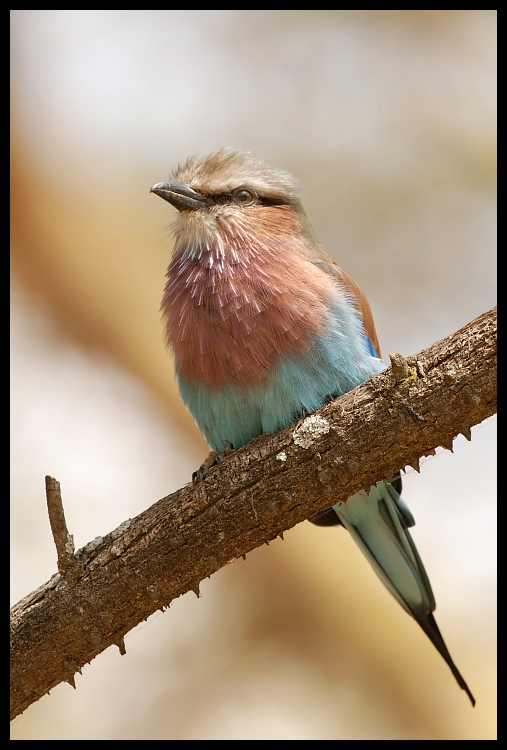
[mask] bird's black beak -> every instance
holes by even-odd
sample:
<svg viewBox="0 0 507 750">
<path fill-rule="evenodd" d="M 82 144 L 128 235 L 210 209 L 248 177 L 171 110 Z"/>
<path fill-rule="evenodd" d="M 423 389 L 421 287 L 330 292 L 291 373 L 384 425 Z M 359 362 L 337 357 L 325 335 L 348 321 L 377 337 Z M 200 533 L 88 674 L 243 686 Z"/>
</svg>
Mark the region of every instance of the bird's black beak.
<svg viewBox="0 0 507 750">
<path fill-rule="evenodd" d="M 179 210 L 187 210 L 196 211 L 210 204 L 210 200 L 195 191 L 184 181 L 175 180 L 173 181 L 156 183 L 151 187 L 150 191 L 156 194 L 168 202 Z"/>
</svg>

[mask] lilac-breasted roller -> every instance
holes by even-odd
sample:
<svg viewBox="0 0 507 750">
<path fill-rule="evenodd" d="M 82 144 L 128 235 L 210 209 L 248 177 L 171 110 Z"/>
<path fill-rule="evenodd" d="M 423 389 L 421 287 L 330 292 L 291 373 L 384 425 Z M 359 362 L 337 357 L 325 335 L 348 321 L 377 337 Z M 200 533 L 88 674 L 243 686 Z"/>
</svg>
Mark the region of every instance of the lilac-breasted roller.
<svg viewBox="0 0 507 750">
<path fill-rule="evenodd" d="M 174 354 L 176 374 L 181 396 L 212 450 L 219 453 L 230 447 L 239 448 L 262 433 L 280 429 L 358 385 L 384 368 L 370 306 L 361 290 L 320 245 L 302 205 L 296 181 L 291 175 L 252 158 L 251 154 L 223 149 L 205 158 L 191 158 L 173 172 L 172 180 L 156 184 L 150 189 L 179 210 L 174 226 L 175 244 L 162 303 L 167 342 Z M 452 660 L 434 618 L 435 601 L 427 575 L 408 528 L 415 524 L 412 515 L 400 496 L 401 482 L 379 481 L 368 493 L 357 493 L 312 521 L 320 525 L 341 524 L 348 530 L 387 589 L 422 628 L 447 663 L 461 688 L 475 705 L 472 694 Z"/>
</svg>

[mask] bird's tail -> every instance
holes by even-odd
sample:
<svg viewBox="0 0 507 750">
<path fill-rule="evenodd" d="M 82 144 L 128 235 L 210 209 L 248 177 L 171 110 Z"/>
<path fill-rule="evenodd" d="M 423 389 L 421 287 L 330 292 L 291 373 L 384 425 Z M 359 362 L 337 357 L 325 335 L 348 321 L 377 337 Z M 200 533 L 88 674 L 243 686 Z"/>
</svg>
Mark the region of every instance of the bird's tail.
<svg viewBox="0 0 507 750">
<path fill-rule="evenodd" d="M 471 703 L 475 706 L 475 699 L 453 661 L 445 644 L 432 613 L 435 609 L 435 601 L 429 580 L 408 528 L 415 524 L 412 514 L 395 488 L 385 480 L 372 487 L 369 494 L 361 492 L 349 498 L 346 505 L 336 504 L 333 509 L 342 524 L 346 527 L 382 582 L 400 604 L 419 624 L 448 665 L 461 688 L 466 691 Z"/>
</svg>

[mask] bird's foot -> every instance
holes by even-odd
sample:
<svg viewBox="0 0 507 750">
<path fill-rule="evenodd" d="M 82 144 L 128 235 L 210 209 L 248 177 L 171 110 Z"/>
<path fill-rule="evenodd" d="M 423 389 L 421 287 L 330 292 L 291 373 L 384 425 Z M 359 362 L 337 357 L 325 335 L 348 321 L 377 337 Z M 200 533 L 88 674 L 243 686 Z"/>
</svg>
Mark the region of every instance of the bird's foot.
<svg viewBox="0 0 507 750">
<path fill-rule="evenodd" d="M 395 488 L 397 492 L 401 495 L 402 489 L 402 484 L 401 473 L 397 472 L 390 484 Z"/>
<path fill-rule="evenodd" d="M 221 463 L 225 457 L 231 454 L 234 450 L 231 444 L 225 441 L 225 448 L 224 452 L 211 451 L 205 460 L 201 465 L 197 471 L 193 472 L 192 477 L 192 482 L 194 483 L 199 480 L 202 480 L 209 470 L 211 468 Z"/>
<path fill-rule="evenodd" d="M 313 524 L 319 526 L 328 526 L 343 525 L 339 517 L 331 507 L 329 509 L 308 520 Z"/>
</svg>

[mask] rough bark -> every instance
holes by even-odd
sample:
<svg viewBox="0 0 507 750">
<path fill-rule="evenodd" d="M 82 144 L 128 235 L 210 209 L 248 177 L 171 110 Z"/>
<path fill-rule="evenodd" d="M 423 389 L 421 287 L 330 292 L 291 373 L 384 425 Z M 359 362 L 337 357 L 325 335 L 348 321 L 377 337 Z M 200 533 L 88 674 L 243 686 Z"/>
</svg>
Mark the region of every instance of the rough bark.
<svg viewBox="0 0 507 750">
<path fill-rule="evenodd" d="M 460 433 L 470 440 L 470 428 L 496 412 L 496 307 L 453 334 L 408 359 L 391 354 L 392 366 L 311 416 L 275 434 L 262 436 L 230 455 L 195 485 L 190 484 L 157 502 L 135 518 L 127 520 L 104 538 L 100 537 L 78 551 L 72 564 L 65 560 L 60 572 L 13 607 L 11 614 L 11 719 L 62 681 L 74 683 L 74 673 L 113 643 L 124 653 L 124 635 L 143 620 L 189 590 L 199 592 L 199 582 L 232 561 L 335 503 L 410 465 L 418 470 L 420 457 L 433 454 L 438 445 L 452 450 L 452 440 Z"/>
</svg>

